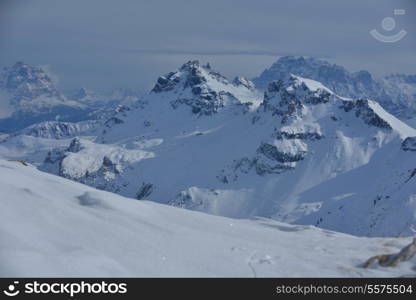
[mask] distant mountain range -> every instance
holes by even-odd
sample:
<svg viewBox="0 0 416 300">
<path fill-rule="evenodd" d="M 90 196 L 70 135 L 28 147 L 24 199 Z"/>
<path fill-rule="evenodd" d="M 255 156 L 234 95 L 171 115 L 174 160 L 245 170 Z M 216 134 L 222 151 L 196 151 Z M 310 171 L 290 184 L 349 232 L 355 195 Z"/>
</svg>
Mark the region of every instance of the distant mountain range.
<svg viewBox="0 0 416 300">
<path fill-rule="evenodd" d="M 376 79 L 367 71 L 349 72 L 344 67 L 329 63 L 321 59 L 290 56 L 281 58 L 269 68 L 264 71 L 257 77 L 252 80 L 260 90 L 266 90 L 269 81 L 283 79 L 292 74 L 315 80 L 320 82 L 336 93 L 345 97 L 358 98 L 367 98 L 372 99 L 378 102 L 389 112 L 401 119 L 412 124 L 416 116 L 416 75 L 407 75 L 401 74 L 387 75 L 380 79 Z"/>
<path fill-rule="evenodd" d="M 77 122 L 88 120 L 96 120 L 115 108 L 117 105 L 138 100 L 139 95 L 120 90 L 116 91 L 110 95 L 101 95 L 85 89 L 81 89 L 72 97 L 68 98 L 59 91 L 52 79 L 41 67 L 32 66 L 22 62 L 18 62 L 12 66 L 5 68 L 0 72 L 0 90 L 3 96 L 1 101 L 8 101 L 13 111 L 10 116 L 0 119 L 0 132 L 12 132 L 40 122 L 47 121 Z"/>
<path fill-rule="evenodd" d="M 343 68 L 314 59 L 299 57 L 284 57 L 252 82 L 242 76 L 229 80 L 208 64 L 203 65 L 196 61 L 189 61 L 174 71 L 159 77 L 152 90 L 140 100 L 132 101 L 130 105 L 119 105 L 101 119 L 76 123 L 55 121 L 41 122 L 0 138 L 0 157 L 29 160 L 41 170 L 108 191 L 140 200 L 144 199 L 212 214 L 236 218 L 266 217 L 285 222 L 311 225 L 363 236 L 405 236 L 413 234 L 416 227 L 416 164 L 416 130 L 401 120 L 408 117 L 398 111 L 397 117 L 390 110 L 399 108 L 394 101 L 386 110 L 383 100 L 378 103 L 375 96 L 388 94 L 381 88 L 388 83 L 411 96 L 412 76 L 396 75 L 387 77 L 381 81 L 375 81 L 368 72 L 349 73 Z M 94 94 L 82 89 L 74 99 L 78 103 L 96 102 Z M 33 88 L 33 95 L 52 86 L 43 79 L 45 89 Z M 50 90 L 41 94 L 60 98 L 57 92 Z M 406 108 L 409 115 L 412 108 L 410 104 Z"/>
</svg>

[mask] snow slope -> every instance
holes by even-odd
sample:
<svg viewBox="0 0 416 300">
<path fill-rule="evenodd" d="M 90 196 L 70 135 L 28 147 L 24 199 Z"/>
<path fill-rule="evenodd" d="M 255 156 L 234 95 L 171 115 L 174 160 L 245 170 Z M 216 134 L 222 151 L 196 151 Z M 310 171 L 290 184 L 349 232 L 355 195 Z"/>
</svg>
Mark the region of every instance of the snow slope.
<svg viewBox="0 0 416 300">
<path fill-rule="evenodd" d="M 321 210 L 323 202 L 319 195 L 306 199 L 300 195 L 334 178 L 369 163 L 377 151 L 393 143 L 400 151 L 400 144 L 407 136 L 416 136 L 416 131 L 388 113 L 374 101 L 361 99 L 356 100 L 340 97 L 318 82 L 293 75 L 287 81 L 271 82 L 262 102 L 255 104 L 255 94 L 245 86 L 236 92 L 236 86 L 217 74 L 195 62 L 189 62 L 180 69 L 161 78 L 142 106 L 115 117 L 115 121 L 104 127 L 95 142 L 102 142 L 98 144 L 80 140 L 78 149 L 59 149 L 50 152 L 40 169 L 102 189 L 138 199 L 145 199 L 222 216 L 244 218 L 255 216 L 272 217 L 277 220 L 296 223 Z M 335 218 L 321 226 L 328 228 L 363 235 L 372 233 L 379 236 L 405 234 L 411 234 L 410 227 L 414 222 L 413 218 L 406 230 L 395 225 L 387 229 L 385 224 L 379 223 L 377 228 L 367 228 L 357 232 L 352 227 L 340 226 Z M 133 151 L 144 151 L 142 157 L 124 164 L 121 160 L 105 158 L 101 153 L 116 153 L 122 157 Z M 73 170 L 79 169 L 82 164 L 83 172 L 73 176 Z M 367 174 L 369 182 L 376 177 L 376 173 Z M 355 226 L 363 225 L 359 218 Z M 245 95 L 241 101 L 236 95 Z M 308 224 L 317 225 L 315 219 Z"/>
<path fill-rule="evenodd" d="M 374 186 L 390 186 L 391 182 L 403 182 L 401 175 L 411 172 L 415 154 L 408 150 L 403 162 L 401 145 L 408 136 L 416 136 L 416 131 L 385 111 L 378 103 L 368 99 L 351 99 L 339 96 L 320 83 L 313 80 L 291 75 L 286 80 L 272 81 L 261 99 L 250 82 L 242 77 L 231 82 L 208 65 L 203 66 L 192 60 L 175 71 L 160 77 L 152 91 L 132 109 L 122 109 L 95 129 L 96 136 L 60 140 L 30 137 L 24 135 L 11 137 L 0 144 L 8 158 L 18 158 L 18 147 L 28 148 L 21 157 L 39 165 L 39 169 L 101 189 L 137 199 L 143 199 L 222 216 L 237 218 L 260 216 L 291 223 L 311 224 L 352 234 L 380 236 L 409 236 L 416 225 L 415 209 L 407 203 L 413 196 L 412 188 L 406 189 L 404 197 L 400 188 L 392 188 L 388 196 L 395 201 L 395 207 L 409 207 L 400 214 L 393 214 L 384 205 L 382 210 L 370 204 L 379 192 Z M 335 213 L 326 207 L 343 195 L 357 191 L 340 192 L 330 189 L 335 194 L 324 198 L 312 193 L 313 197 L 303 196 L 338 177 L 358 169 L 363 174 L 355 177 L 366 178 L 369 197 L 360 198 L 355 209 L 341 211 L 342 218 L 329 218 L 321 214 Z M 378 161 L 390 160 L 393 166 L 397 159 L 397 172 L 387 167 L 382 174 L 374 161 L 376 154 L 381 157 Z M 56 132 L 56 123 L 51 126 L 39 126 L 43 137 Z M 365 218 L 376 215 L 378 220 L 387 219 L 392 222 L 370 222 Z M 344 220 L 355 220 L 346 226 Z"/>
<path fill-rule="evenodd" d="M 299 202 L 306 204 L 312 199 L 320 199 L 322 204 L 319 210 L 299 220 L 298 223 L 305 224 L 312 224 L 337 231 L 349 232 L 356 235 L 377 236 L 405 236 L 414 235 L 416 231 L 416 223 L 415 219 L 416 209 L 416 182 L 414 177 L 416 173 L 415 138 L 408 138 L 401 145 L 393 143 L 377 151 L 373 156 L 369 163 L 358 168 L 329 180 L 322 184 L 311 189 L 300 195 Z"/>
<path fill-rule="evenodd" d="M 395 268 L 374 267 L 369 269 L 361 269 L 361 264 L 372 255 L 395 252 L 410 242 L 410 238 L 361 238 L 319 229 L 309 226 L 294 226 L 265 219 L 247 220 L 238 220 L 219 217 L 149 202 L 126 198 L 110 193 L 96 190 L 90 187 L 59 177 L 38 171 L 31 165 L 25 166 L 20 162 L 0 160 L 0 188 L 2 192 L 0 216 L 0 277 L 93 276 L 157 276 L 227 276 L 250 277 L 283 276 L 341 276 L 356 277 L 415 276 L 414 259 Z"/>
</svg>

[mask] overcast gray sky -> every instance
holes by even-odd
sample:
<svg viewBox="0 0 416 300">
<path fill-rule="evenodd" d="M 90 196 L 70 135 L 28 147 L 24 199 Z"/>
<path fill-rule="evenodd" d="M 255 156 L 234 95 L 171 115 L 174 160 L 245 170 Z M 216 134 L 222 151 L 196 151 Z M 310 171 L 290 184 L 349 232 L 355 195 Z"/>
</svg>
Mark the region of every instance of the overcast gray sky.
<svg viewBox="0 0 416 300">
<path fill-rule="evenodd" d="M 351 0 L 347 1 L 327 0 L 204 0 L 0 0 L 0 65 L 5 66 L 19 60 L 36 65 L 46 65 L 58 77 L 61 88 L 66 90 L 82 86 L 94 89 L 108 89 L 119 87 L 146 89 L 152 86 L 158 75 L 171 71 L 189 59 L 208 61 L 217 69 L 228 76 L 241 75 L 253 77 L 272 64 L 279 56 L 290 54 L 322 57 L 343 65 L 351 70 L 367 69 L 377 75 L 394 72 L 416 74 L 416 0 Z M 408 33 L 404 39 L 396 43 L 382 43 L 369 36 L 370 29 L 376 29 L 385 34 L 394 34 L 404 28 Z M 382 30 L 381 21 L 388 16 L 394 17 L 397 23 L 395 29 L 389 33 Z M 393 16 L 393 9 L 406 9 L 406 16 Z"/>
</svg>

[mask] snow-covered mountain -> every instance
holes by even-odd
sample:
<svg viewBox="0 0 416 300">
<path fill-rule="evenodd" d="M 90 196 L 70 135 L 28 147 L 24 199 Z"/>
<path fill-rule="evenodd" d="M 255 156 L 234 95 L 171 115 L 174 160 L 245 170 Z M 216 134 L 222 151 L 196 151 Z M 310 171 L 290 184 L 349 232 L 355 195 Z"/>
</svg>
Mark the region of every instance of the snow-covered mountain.
<svg viewBox="0 0 416 300">
<path fill-rule="evenodd" d="M 416 136 L 416 131 L 385 111 L 377 102 L 363 98 L 351 99 L 332 91 L 319 82 L 290 74 L 284 79 L 270 83 L 263 97 L 247 79 L 240 78 L 230 81 L 207 65 L 203 66 L 191 60 L 176 71 L 160 77 L 151 92 L 133 109 L 120 111 L 99 128 L 95 139 L 76 138 L 64 147 L 50 151 L 42 163 L 40 169 L 105 190 L 140 199 L 144 199 L 228 217 L 245 218 L 254 216 L 271 217 L 280 221 L 315 225 L 354 234 L 379 236 L 412 234 L 416 225 L 413 181 L 408 179 L 411 173 L 415 154 L 403 145 L 413 145 L 408 137 Z M 344 184 L 342 189 L 331 188 L 330 183 L 349 176 L 366 179 L 367 184 L 360 190 L 358 184 Z M 390 200 L 373 205 L 378 194 Z M 386 167 L 380 172 L 380 161 L 390 162 L 394 167 Z M 335 211 L 335 202 L 344 203 L 345 209 Z M 312 193 L 324 187 L 327 193 Z M 352 194 L 356 200 L 348 202 Z"/>
<path fill-rule="evenodd" d="M 40 67 L 32 66 L 18 61 L 17 63 L 0 71 L 0 91 L 2 96 L 0 101 L 7 101 L 12 111 L 11 115 L 0 119 L 0 132 L 7 133 L 16 131 L 37 123 L 46 121 L 77 122 L 88 120 L 94 120 L 107 117 L 112 114 L 117 105 L 130 105 L 138 100 L 138 96 L 133 95 L 132 93 L 116 91 L 110 95 L 103 96 L 84 89 L 82 89 L 70 99 L 64 96 L 59 90 L 52 79 L 45 70 Z"/>
<path fill-rule="evenodd" d="M 40 67 L 36 67 L 20 62 L 19 62 L 8 68 L 4 68 L 0 74 L 0 90 L 8 96 L 3 101 L 9 101 L 13 109 L 12 115 L 6 118 L 0 119 L 0 131 L 5 132 L 9 132 L 21 129 L 32 124 L 47 120 L 69 120 L 78 121 L 84 119 L 86 114 L 82 105 L 74 101 L 69 101 L 59 92 L 50 76 Z"/>
<path fill-rule="evenodd" d="M 266 219 L 240 220 L 208 215 L 149 202 L 125 198 L 114 194 L 96 190 L 90 187 L 39 171 L 34 167 L 21 162 L 0 160 L 0 189 L 2 193 L 0 215 L 0 264 L 0 277 L 114 277 L 118 276 L 129 277 L 189 277 L 193 276 L 274 277 L 329 277 L 333 276 L 354 277 L 387 277 L 414 276 L 414 259 L 400 264 L 394 268 L 373 267 L 365 269 L 361 266 L 370 256 L 397 252 L 410 242 L 411 238 L 360 238 L 307 226 L 294 226 Z"/>
<path fill-rule="evenodd" d="M 65 97 L 60 93 L 49 75 L 40 67 L 31 66 L 22 62 L 16 62 L 13 66 L 4 68 L 0 74 L 0 87 L 11 93 L 11 102 L 24 108 L 28 106 L 37 106 L 41 109 L 42 105 L 57 104 L 61 104 L 65 103 Z"/>
<path fill-rule="evenodd" d="M 85 121 L 74 123 L 66 122 L 48 121 L 44 121 L 46 122 L 37 123 L 9 135 L 9 139 L 10 138 L 23 135 L 42 138 L 51 139 L 56 139 L 69 138 L 87 134 L 89 133 L 93 134 L 92 131 L 98 126 L 98 122 L 94 121 Z"/>
<path fill-rule="evenodd" d="M 54 148 L 66 149 L 74 137 L 78 137 L 84 140 L 95 140 L 97 135 L 97 131 L 102 132 L 102 127 L 106 127 L 119 119 L 114 116 L 123 116 L 132 109 L 130 106 L 119 105 L 112 109 L 109 108 L 95 111 L 102 113 L 96 119 L 83 121 L 74 123 L 68 122 L 47 121 L 34 124 L 23 129 L 7 134 L 0 134 L 0 157 L 11 159 L 26 159 L 33 162 L 39 163 L 43 161 L 48 153 Z"/>
<path fill-rule="evenodd" d="M 297 221 L 301 224 L 314 224 L 319 227 L 326 228 L 328 223 L 331 229 L 362 235 L 379 236 L 415 235 L 416 229 L 415 215 L 416 209 L 416 183 L 415 179 L 416 169 L 416 137 L 409 137 L 400 144 L 396 141 L 376 151 L 368 164 L 342 174 L 306 191 L 299 196 L 299 202 L 307 204 L 312 199 L 319 199 L 322 205 L 319 209 Z"/>
<path fill-rule="evenodd" d="M 269 68 L 265 70 L 257 77 L 252 80 L 259 89 L 265 90 L 270 82 L 274 80 L 285 79 L 291 74 L 293 74 L 318 81 L 322 83 L 330 89 L 340 95 L 353 98 L 369 98 L 375 100 L 381 104 L 386 110 L 407 122 L 414 123 L 411 119 L 415 119 L 416 113 L 416 82 L 415 75 L 388 75 L 380 79 L 376 79 L 367 71 L 350 72 L 343 67 L 319 59 L 291 56 L 287 56 L 281 58 Z"/>
</svg>

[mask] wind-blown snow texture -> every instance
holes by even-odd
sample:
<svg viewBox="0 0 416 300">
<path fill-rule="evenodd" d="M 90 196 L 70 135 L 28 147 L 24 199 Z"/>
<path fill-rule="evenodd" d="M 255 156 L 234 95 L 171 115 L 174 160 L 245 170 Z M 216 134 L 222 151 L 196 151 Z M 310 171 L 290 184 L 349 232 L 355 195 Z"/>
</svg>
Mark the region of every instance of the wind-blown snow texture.
<svg viewBox="0 0 416 300">
<path fill-rule="evenodd" d="M 204 214 L 162 205 L 151 202 L 125 198 L 111 193 L 96 190 L 90 187 L 39 171 L 33 166 L 25 166 L 20 162 L 0 160 L 0 188 L 2 192 L 0 216 L 0 276 L 5 277 L 107 276 L 163 276 L 236 276 L 241 277 L 290 276 L 301 277 L 306 276 L 323 277 L 327 276 L 368 277 L 414 276 L 414 259 L 395 268 L 376 268 L 364 269 L 360 266 L 368 257 L 382 253 L 398 252 L 402 247 L 410 242 L 409 238 L 388 239 L 372 238 L 360 238 L 315 228 L 311 226 L 293 226 L 265 219 L 249 220 L 238 220 Z"/>
</svg>

